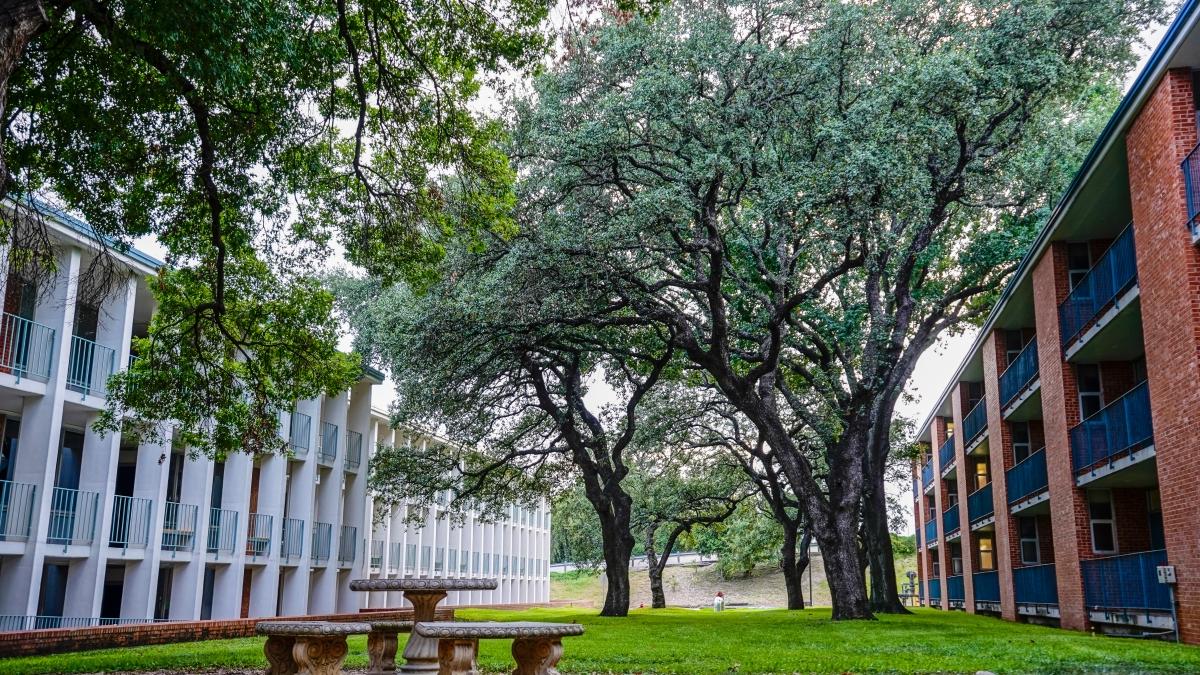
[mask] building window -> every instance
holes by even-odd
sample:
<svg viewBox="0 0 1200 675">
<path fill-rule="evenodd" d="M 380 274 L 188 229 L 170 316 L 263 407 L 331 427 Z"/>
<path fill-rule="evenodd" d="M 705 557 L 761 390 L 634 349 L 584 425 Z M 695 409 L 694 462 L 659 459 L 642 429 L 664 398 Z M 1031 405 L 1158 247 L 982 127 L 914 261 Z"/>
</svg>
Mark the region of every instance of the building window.
<svg viewBox="0 0 1200 675">
<path fill-rule="evenodd" d="M 1014 459 L 1015 464 L 1021 462 L 1028 458 L 1032 452 L 1032 448 L 1030 430 L 1028 422 L 1013 422 L 1009 423 Z"/>
<path fill-rule="evenodd" d="M 1165 537 L 1162 514 L 1160 493 L 1158 489 L 1147 490 L 1148 525 L 1149 529 L 1150 547 L 1151 551 L 1165 548 Z"/>
<path fill-rule="evenodd" d="M 1133 381 L 1135 386 L 1147 381 L 1147 371 L 1145 357 L 1140 357 L 1132 361 Z"/>
<path fill-rule="evenodd" d="M 1020 554 L 1022 565 L 1035 565 L 1040 563 L 1040 545 L 1036 518 L 1030 517 L 1022 517 L 1017 519 L 1020 542 Z"/>
<path fill-rule="evenodd" d="M 1004 330 L 1006 365 L 1011 365 L 1019 355 L 1025 346 L 1024 334 L 1022 330 L 1018 329 L 1014 330 Z"/>
<path fill-rule="evenodd" d="M 994 541 L 991 535 L 982 535 L 978 537 L 978 544 L 980 571 L 991 571 L 996 569 L 994 546 Z"/>
<path fill-rule="evenodd" d="M 1111 554 L 1117 552 L 1114 511 L 1111 499 L 1111 493 L 1107 490 L 1088 490 L 1089 514 L 1091 524 L 1092 544 L 1093 552 L 1099 554 Z"/>
<path fill-rule="evenodd" d="M 977 404 L 984 398 L 984 386 L 983 382 L 966 382 L 967 396 L 967 407 L 964 411 L 964 415 L 974 409 Z"/>
<path fill-rule="evenodd" d="M 940 556 L 935 554 L 931 556 L 931 578 L 940 578 Z"/>
<path fill-rule="evenodd" d="M 987 460 L 976 461 L 974 474 L 975 490 L 983 489 L 990 481 L 989 476 L 989 468 Z"/>
<path fill-rule="evenodd" d="M 1098 364 L 1077 364 L 1076 372 L 1081 419 L 1086 419 L 1100 411 L 1103 407 L 1103 397 L 1100 370 Z"/>
<path fill-rule="evenodd" d="M 955 548 L 957 549 L 951 551 L 951 575 L 954 576 L 963 574 L 963 569 L 961 553 L 961 549 Z"/>
<path fill-rule="evenodd" d="M 1091 269 L 1091 253 L 1089 244 L 1085 242 L 1074 242 L 1067 245 L 1068 278 L 1070 289 L 1074 290 Z"/>
<path fill-rule="evenodd" d="M 947 509 L 954 508 L 958 503 L 958 495 L 955 483 L 951 481 L 948 485 L 946 497 Z"/>
</svg>

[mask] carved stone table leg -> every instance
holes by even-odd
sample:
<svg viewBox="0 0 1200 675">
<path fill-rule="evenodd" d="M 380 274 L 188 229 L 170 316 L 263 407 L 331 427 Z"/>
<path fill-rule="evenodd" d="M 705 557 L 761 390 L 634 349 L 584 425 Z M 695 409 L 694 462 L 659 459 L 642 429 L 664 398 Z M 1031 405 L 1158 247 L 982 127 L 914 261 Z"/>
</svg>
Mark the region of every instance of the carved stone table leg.
<svg viewBox="0 0 1200 675">
<path fill-rule="evenodd" d="M 398 639 L 396 631 L 373 631 L 368 634 L 367 647 L 369 660 L 368 669 L 368 675 L 387 675 L 396 672 L 395 662 L 397 653 Z"/>
<path fill-rule="evenodd" d="M 409 637 L 403 653 L 405 663 L 399 670 L 404 673 L 438 673 L 438 643 L 436 639 L 420 636 L 414 631 Z M 435 620 L 436 607 L 447 595 L 445 591 L 416 591 L 410 590 L 405 592 L 405 597 L 413 604 L 415 622 L 430 622 Z"/>
<path fill-rule="evenodd" d="M 444 638 L 438 641 L 439 661 L 438 675 L 480 675 L 477 665 L 478 640 L 472 639 L 464 639 Z"/>
<path fill-rule="evenodd" d="M 342 675 L 341 667 L 348 652 L 346 637 L 342 636 L 325 636 L 297 637 L 293 650 L 293 656 L 301 674 L 309 675 Z"/>
<path fill-rule="evenodd" d="M 288 636 L 269 636 L 264 645 L 264 652 L 269 665 L 264 675 L 295 675 L 298 670 L 292 654 L 295 638 Z"/>
<path fill-rule="evenodd" d="M 559 661 L 563 652 L 562 644 L 560 638 L 519 638 L 513 640 L 512 653 L 517 666 L 512 675 L 560 675 L 558 670 L 554 667 Z"/>
</svg>

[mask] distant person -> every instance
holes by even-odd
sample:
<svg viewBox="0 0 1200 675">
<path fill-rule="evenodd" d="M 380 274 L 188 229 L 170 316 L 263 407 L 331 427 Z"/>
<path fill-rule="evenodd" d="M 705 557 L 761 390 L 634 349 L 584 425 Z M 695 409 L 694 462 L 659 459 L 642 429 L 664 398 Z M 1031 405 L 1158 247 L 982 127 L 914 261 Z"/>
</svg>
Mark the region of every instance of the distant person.
<svg viewBox="0 0 1200 675">
<path fill-rule="evenodd" d="M 713 608 L 715 612 L 722 612 L 725 604 L 724 593 L 719 590 L 713 600 Z"/>
</svg>

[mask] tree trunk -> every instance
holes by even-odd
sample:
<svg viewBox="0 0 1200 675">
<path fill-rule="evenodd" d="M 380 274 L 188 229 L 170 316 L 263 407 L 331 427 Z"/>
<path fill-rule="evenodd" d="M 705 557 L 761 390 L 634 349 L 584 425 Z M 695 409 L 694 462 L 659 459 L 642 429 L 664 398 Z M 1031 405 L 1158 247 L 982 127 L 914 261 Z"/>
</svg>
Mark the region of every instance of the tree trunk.
<svg viewBox="0 0 1200 675">
<path fill-rule="evenodd" d="M 40 0 L 0 0 L 0 118 L 7 114 L 7 98 L 8 82 L 18 65 L 29 40 L 43 28 L 47 20 Z M 11 174 L 3 153 L 4 138 L 0 134 L 0 196 L 7 195 L 11 188 Z"/>
<path fill-rule="evenodd" d="M 623 617 L 628 615 L 630 595 L 629 565 L 634 542 L 629 530 L 628 510 L 616 503 L 612 503 L 612 510 L 598 510 L 601 527 L 602 542 L 606 567 L 605 572 L 608 585 L 604 605 L 601 612 L 601 616 Z"/>
<path fill-rule="evenodd" d="M 910 614 L 899 598 L 890 532 L 888 528 L 886 496 L 883 491 L 883 473 L 879 473 L 868 477 L 873 484 L 864 497 L 864 534 L 866 554 L 868 559 L 870 586 L 870 607 L 873 612 L 895 614 Z"/>
<path fill-rule="evenodd" d="M 802 539 L 798 539 L 798 529 L 796 525 L 791 523 L 783 523 L 784 533 L 784 541 L 782 549 L 782 566 L 787 596 L 787 609 L 792 610 L 803 609 L 805 605 L 802 582 L 803 574 L 809 565 L 810 559 L 809 549 L 811 541 L 811 532 L 806 532 Z"/>
<path fill-rule="evenodd" d="M 860 565 L 861 555 L 858 539 L 858 529 L 854 524 L 853 514 L 843 513 L 834 513 L 824 528 L 817 533 L 822 553 L 827 582 L 831 592 L 833 608 L 832 620 L 874 619 L 869 607 L 864 576 Z"/>
<path fill-rule="evenodd" d="M 662 582 L 663 570 L 655 550 L 655 537 L 657 529 L 657 524 L 651 524 L 647 529 L 645 544 L 652 601 L 652 608 L 661 609 L 666 607 L 665 595 Z M 665 551 L 665 557 L 669 557 L 671 551 Z"/>
</svg>

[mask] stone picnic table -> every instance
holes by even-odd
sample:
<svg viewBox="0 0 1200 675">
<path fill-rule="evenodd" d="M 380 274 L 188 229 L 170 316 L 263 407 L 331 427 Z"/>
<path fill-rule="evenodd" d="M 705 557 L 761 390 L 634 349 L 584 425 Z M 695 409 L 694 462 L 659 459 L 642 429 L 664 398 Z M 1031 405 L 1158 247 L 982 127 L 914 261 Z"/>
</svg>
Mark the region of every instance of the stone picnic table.
<svg viewBox="0 0 1200 675">
<path fill-rule="evenodd" d="M 267 636 L 264 651 L 269 664 L 266 675 L 293 675 L 298 672 L 314 675 L 340 675 L 342 664 L 347 654 L 346 636 L 367 633 L 372 629 L 370 623 L 348 622 L 337 623 L 320 621 L 261 621 L 256 626 L 256 633 Z"/>
<path fill-rule="evenodd" d="M 498 581 L 493 578 L 381 578 L 351 580 L 350 590 L 361 592 L 402 592 L 404 596 L 413 606 L 415 622 L 436 622 L 436 607 L 447 595 L 449 591 L 492 590 L 498 587 Z M 414 633 L 410 635 L 403 653 L 405 664 L 399 668 L 399 672 L 410 673 L 438 673 L 438 640 Z"/>
</svg>

